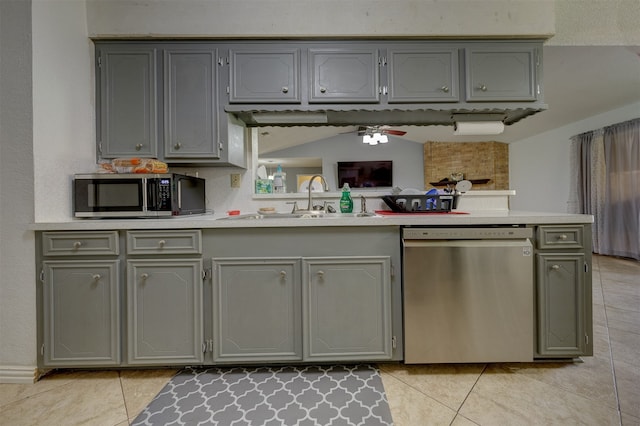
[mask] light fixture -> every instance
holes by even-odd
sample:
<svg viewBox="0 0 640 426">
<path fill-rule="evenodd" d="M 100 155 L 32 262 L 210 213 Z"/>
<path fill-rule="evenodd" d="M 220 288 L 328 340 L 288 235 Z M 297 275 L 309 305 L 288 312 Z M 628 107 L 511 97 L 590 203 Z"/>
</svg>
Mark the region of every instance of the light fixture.
<svg viewBox="0 0 640 426">
<path fill-rule="evenodd" d="M 380 133 L 379 132 L 371 133 L 368 132 L 363 135 L 363 143 L 365 143 L 371 145 L 376 145 L 379 143 L 388 143 L 388 138 L 386 134 Z"/>
</svg>

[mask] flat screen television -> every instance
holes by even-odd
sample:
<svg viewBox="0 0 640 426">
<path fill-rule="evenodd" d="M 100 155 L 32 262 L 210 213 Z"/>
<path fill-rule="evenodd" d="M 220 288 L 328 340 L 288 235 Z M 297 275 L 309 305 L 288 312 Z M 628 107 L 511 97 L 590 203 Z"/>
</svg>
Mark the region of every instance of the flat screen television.
<svg viewBox="0 0 640 426">
<path fill-rule="evenodd" d="M 392 176 L 392 161 L 353 161 L 349 162 L 337 162 L 338 184 L 338 189 L 342 188 L 344 183 L 348 183 L 351 188 L 370 188 L 393 187 Z"/>
</svg>

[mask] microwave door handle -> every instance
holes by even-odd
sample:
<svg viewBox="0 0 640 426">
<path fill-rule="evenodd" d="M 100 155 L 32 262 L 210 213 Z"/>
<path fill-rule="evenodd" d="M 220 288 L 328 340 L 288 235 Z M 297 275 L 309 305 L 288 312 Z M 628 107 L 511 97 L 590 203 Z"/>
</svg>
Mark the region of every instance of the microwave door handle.
<svg viewBox="0 0 640 426">
<path fill-rule="evenodd" d="M 181 210 L 182 206 L 181 207 L 182 201 L 182 180 L 178 179 L 177 182 L 177 193 L 178 205 L 178 209 Z"/>
<path fill-rule="evenodd" d="M 142 187 L 143 200 L 143 204 L 142 209 L 144 212 L 148 211 L 148 187 L 147 183 L 148 183 L 146 178 L 142 178 L 142 184 L 141 189 Z"/>
</svg>

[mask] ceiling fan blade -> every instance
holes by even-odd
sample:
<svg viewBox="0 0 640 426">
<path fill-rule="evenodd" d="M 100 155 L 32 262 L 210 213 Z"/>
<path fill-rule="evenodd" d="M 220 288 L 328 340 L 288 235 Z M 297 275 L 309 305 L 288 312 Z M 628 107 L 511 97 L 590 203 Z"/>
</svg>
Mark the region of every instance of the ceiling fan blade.
<svg viewBox="0 0 640 426">
<path fill-rule="evenodd" d="M 402 136 L 406 134 L 406 131 L 403 131 L 391 129 L 387 129 L 382 131 L 384 132 L 382 133 L 390 134 L 388 135 Z"/>
</svg>

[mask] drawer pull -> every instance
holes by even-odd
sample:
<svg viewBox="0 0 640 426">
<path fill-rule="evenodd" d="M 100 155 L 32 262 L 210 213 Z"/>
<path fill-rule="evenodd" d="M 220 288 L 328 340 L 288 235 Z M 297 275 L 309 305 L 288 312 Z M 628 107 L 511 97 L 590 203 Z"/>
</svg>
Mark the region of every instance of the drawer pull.
<svg viewBox="0 0 640 426">
<path fill-rule="evenodd" d="M 327 90 L 325 87 L 321 87 L 320 90 L 320 92 L 324 94 L 325 92 L 326 94 Z"/>
<path fill-rule="evenodd" d="M 166 241 L 165 240 L 162 240 L 158 241 L 158 244 L 160 248 L 162 248 L 166 245 Z"/>
<path fill-rule="evenodd" d="M 149 278 L 149 274 L 148 273 L 145 273 L 141 274 L 140 278 L 143 280 L 147 280 Z"/>
<path fill-rule="evenodd" d="M 102 277 L 98 274 L 94 274 L 92 277 L 95 282 L 96 280 L 96 282 L 100 280 L 101 278 Z"/>
<path fill-rule="evenodd" d="M 323 279 L 324 277 L 324 271 L 320 270 L 317 273 L 318 278 Z"/>
<path fill-rule="evenodd" d="M 445 85 L 441 87 L 441 89 L 444 93 L 448 93 L 450 89 L 449 88 L 449 87 Z"/>
<path fill-rule="evenodd" d="M 555 264 L 551 266 L 551 269 L 554 270 L 559 270 L 560 268 L 561 267 L 557 264 Z"/>
<path fill-rule="evenodd" d="M 283 280 L 286 279 L 287 273 L 286 271 L 282 270 L 280 271 L 280 275 Z"/>
<path fill-rule="evenodd" d="M 566 241 L 568 238 L 566 234 L 561 234 L 558 238 L 560 239 L 558 240 Z"/>
<path fill-rule="evenodd" d="M 73 248 L 75 249 L 79 249 L 82 245 L 82 242 L 80 241 L 75 241 L 73 244 Z"/>
<path fill-rule="evenodd" d="M 283 86 L 282 89 L 282 93 L 288 93 L 289 90 L 287 86 Z"/>
</svg>

